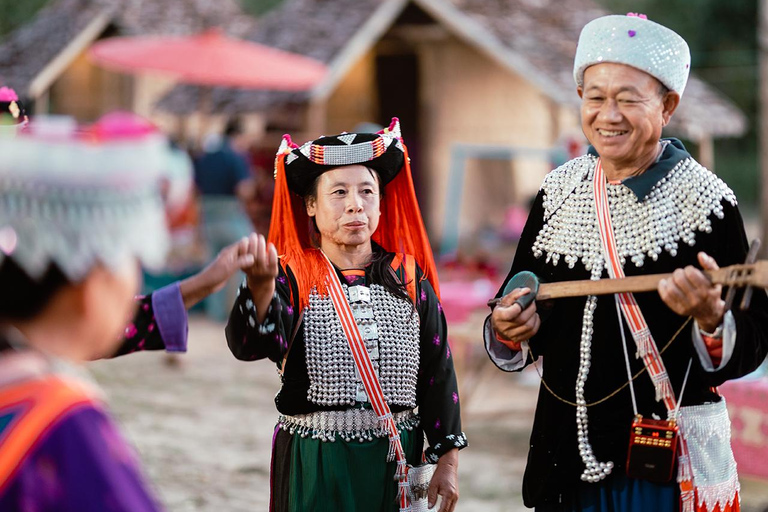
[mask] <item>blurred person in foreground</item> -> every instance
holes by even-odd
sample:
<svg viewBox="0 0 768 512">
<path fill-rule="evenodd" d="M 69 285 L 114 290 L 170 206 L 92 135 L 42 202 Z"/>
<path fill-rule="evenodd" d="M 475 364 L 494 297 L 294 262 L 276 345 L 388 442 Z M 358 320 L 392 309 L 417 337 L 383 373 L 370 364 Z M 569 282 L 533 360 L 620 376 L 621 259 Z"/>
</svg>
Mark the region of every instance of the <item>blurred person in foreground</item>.
<svg viewBox="0 0 768 512">
<path fill-rule="evenodd" d="M 116 351 L 99 354 L 94 354 L 94 358 L 113 357 L 136 351 L 151 350 L 166 350 L 169 354 L 187 352 L 188 319 L 187 311 L 206 297 L 222 289 L 243 264 L 251 259 L 242 252 L 248 240 L 244 237 L 220 250 L 214 259 L 199 272 L 187 278 L 156 290 L 150 294 L 136 297 L 137 309 L 133 319 L 124 329 L 122 342 Z M 167 172 L 160 181 L 160 189 L 167 217 L 169 217 L 188 201 L 190 196 L 189 177 L 192 173 L 188 157 L 180 150 L 171 145 L 166 160 Z M 29 120 L 24 105 L 14 90 L 3 85 L 0 89 L 0 136 L 8 138 L 14 137 L 29 126 Z M 103 117 L 100 124 L 103 128 L 109 124 L 120 123 L 124 113 L 117 112 Z M 11 244 L 16 235 L 9 230 L 0 232 L 0 248 Z M 58 122 L 70 122 L 60 118 Z"/>
<path fill-rule="evenodd" d="M 167 142 L 149 124 L 123 114 L 78 130 L 71 124 L 35 123 L 14 138 L 0 137 L 0 230 L 3 234 L 0 255 L 0 510 L 156 512 L 159 508 L 138 467 L 137 458 L 119 432 L 95 383 L 81 369 L 82 362 L 115 352 L 119 343 L 119 335 L 134 313 L 140 278 L 139 262 L 151 268 L 163 265 L 167 243 L 163 204 L 159 194 L 159 180 L 167 163 Z"/>
<path fill-rule="evenodd" d="M 518 287 L 503 297 L 485 323 L 485 344 L 492 361 L 504 371 L 516 371 L 533 362 L 544 366 L 523 484 L 524 503 L 541 511 L 738 511 L 739 482 L 730 446 L 730 424 L 724 402 L 714 386 L 749 373 L 762 363 L 768 349 L 768 301 L 763 290 L 755 291 L 749 310 L 726 311 L 720 286 L 713 285 L 701 271 L 744 262 L 748 246 L 735 195 L 719 178 L 696 162 L 678 139 L 661 139 L 661 134 L 679 104 L 689 75 L 690 55 L 686 42 L 676 33 L 638 14 L 597 18 L 581 30 L 573 72 L 581 102 L 582 128 L 591 145 L 587 154 L 573 159 L 548 174 L 531 209 L 507 282 L 521 271 L 532 271 L 543 282 L 600 279 L 647 274 L 674 273 L 659 283 L 657 292 L 568 298 L 522 307 L 514 302 L 531 290 Z M 658 429 L 644 447 L 630 437 Z"/>
<path fill-rule="evenodd" d="M 202 229 L 203 237 L 210 253 L 215 254 L 234 241 L 248 235 L 253 230 L 243 209 L 248 200 L 253 180 L 248 161 L 244 155 L 247 150 L 250 136 L 244 129 L 242 122 L 239 118 L 233 118 L 227 121 L 222 137 L 211 137 L 206 143 L 203 154 L 194 160 L 194 178 L 200 197 Z M 234 299 L 240 280 L 233 277 L 223 289 L 206 298 L 204 303 L 206 312 L 210 318 L 222 322 L 226 320 L 229 307 Z"/>
<path fill-rule="evenodd" d="M 276 158 L 276 181 L 269 243 L 260 235 L 251 235 L 249 251 L 257 262 L 249 268 L 225 330 L 229 347 L 239 360 L 269 359 L 278 364 L 283 384 L 275 400 L 280 415 L 274 436 L 270 511 L 416 511 L 409 487 L 424 508 L 442 496 L 440 512 L 453 511 L 458 497 L 458 451 L 467 445 L 461 429 L 458 389 L 442 311 L 433 257 L 415 196 L 407 153 L 396 118 L 388 128 L 378 133 L 347 133 L 323 137 L 298 147 L 285 137 Z M 409 470 L 405 463 L 420 465 L 425 433 L 430 445 L 424 456 L 431 465 Z M 434 477 L 424 476 L 435 466 Z M 407 483 L 418 474 L 420 482 Z"/>
</svg>

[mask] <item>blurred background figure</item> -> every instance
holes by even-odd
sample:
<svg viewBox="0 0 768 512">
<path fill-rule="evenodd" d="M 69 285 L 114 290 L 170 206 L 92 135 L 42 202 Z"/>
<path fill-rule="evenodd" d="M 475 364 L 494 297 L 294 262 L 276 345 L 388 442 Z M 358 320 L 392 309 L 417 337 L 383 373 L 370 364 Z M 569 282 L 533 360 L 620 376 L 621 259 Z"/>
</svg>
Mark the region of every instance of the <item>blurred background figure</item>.
<svg viewBox="0 0 768 512">
<path fill-rule="evenodd" d="M 19 99 L 17 93 L 11 88 L 4 86 L 0 88 L 0 129 L 4 135 L 10 135 L 7 131 L 16 132 L 25 127 L 29 121 L 23 104 Z"/>
<path fill-rule="evenodd" d="M 227 122 L 222 136 L 209 136 L 203 143 L 204 152 L 194 161 L 194 172 L 195 182 L 200 196 L 201 230 L 209 255 L 215 255 L 233 241 L 249 234 L 252 228 L 243 206 L 253 194 L 253 181 L 248 161 L 244 155 L 249 143 L 249 136 L 243 129 L 240 118 L 232 118 Z M 224 321 L 227 317 L 229 306 L 234 300 L 240 276 L 236 274 L 222 290 L 205 299 L 204 306 L 207 315 L 216 321 Z"/>
<path fill-rule="evenodd" d="M 268 134 L 264 133 L 249 149 L 249 158 L 253 180 L 245 181 L 241 187 L 243 206 L 254 230 L 259 234 L 268 235 L 271 218 L 272 200 L 274 193 L 274 148 L 280 145 L 280 137 L 274 133 Z"/>
</svg>

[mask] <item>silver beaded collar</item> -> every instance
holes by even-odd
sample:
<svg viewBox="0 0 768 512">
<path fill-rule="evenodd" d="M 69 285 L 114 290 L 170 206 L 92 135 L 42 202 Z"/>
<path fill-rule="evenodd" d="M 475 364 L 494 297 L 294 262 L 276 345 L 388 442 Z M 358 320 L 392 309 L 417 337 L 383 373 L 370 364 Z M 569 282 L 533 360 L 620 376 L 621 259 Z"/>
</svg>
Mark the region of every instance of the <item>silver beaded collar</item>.
<svg viewBox="0 0 768 512">
<path fill-rule="evenodd" d="M 723 181 L 689 157 L 681 161 L 663 178 L 654 187 L 642 203 L 629 188 L 621 184 L 608 184 L 608 196 L 617 246 L 623 266 L 629 259 L 636 267 L 641 267 L 647 257 L 655 260 L 664 251 L 675 257 L 680 242 L 694 246 L 696 232 L 711 232 L 711 214 L 719 218 L 723 217 L 722 200 L 737 205 L 734 194 Z M 592 178 L 596 161 L 594 156 L 586 155 L 570 161 L 548 174 L 543 183 L 545 222 L 533 245 L 533 255 L 538 258 L 546 255 L 546 261 L 556 266 L 562 258 L 571 269 L 580 260 L 595 279 L 600 277 L 605 265 L 595 215 Z"/>
</svg>

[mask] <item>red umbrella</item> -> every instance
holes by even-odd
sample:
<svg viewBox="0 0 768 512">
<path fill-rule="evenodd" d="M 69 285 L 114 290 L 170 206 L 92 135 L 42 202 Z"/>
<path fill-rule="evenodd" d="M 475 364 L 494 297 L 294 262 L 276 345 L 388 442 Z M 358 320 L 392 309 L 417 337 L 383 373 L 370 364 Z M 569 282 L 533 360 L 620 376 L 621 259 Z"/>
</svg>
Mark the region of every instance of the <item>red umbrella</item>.
<svg viewBox="0 0 768 512">
<path fill-rule="evenodd" d="M 317 84 L 327 72 L 325 65 L 313 59 L 250 42 L 227 37 L 217 28 L 197 35 L 180 37 L 144 36 L 111 38 L 98 42 L 91 47 L 89 54 L 94 61 L 105 67 L 124 72 L 156 71 L 171 75 L 181 81 L 192 84 L 243 88 L 293 91 L 306 90 Z"/>
</svg>

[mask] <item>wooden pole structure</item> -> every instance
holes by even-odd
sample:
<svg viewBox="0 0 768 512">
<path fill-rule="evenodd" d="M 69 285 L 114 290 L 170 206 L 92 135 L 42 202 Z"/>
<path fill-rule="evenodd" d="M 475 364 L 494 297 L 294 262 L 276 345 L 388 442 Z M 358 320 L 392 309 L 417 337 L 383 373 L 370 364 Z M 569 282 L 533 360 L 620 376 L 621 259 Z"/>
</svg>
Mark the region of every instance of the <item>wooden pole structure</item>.
<svg viewBox="0 0 768 512">
<path fill-rule="evenodd" d="M 759 7 L 758 43 L 759 51 L 759 97 L 760 105 L 759 128 L 759 161 L 761 181 L 761 200 L 760 204 L 762 240 L 768 241 L 768 0 L 760 0 Z M 766 254 L 767 243 L 763 245 L 762 253 Z"/>
</svg>

